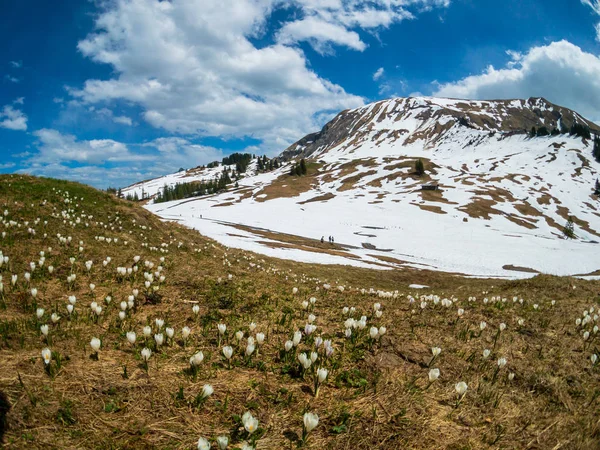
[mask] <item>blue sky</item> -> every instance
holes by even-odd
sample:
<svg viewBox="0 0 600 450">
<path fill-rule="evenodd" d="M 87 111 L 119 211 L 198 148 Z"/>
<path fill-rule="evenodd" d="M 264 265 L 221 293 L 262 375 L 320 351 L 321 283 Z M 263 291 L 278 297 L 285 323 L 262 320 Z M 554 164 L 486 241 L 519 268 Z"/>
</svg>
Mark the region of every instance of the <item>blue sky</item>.
<svg viewBox="0 0 600 450">
<path fill-rule="evenodd" d="M 482 99 L 542 96 L 556 103 L 575 109 L 591 120 L 600 121 L 600 0 L 505 0 L 499 3 L 481 0 L 229 0 L 131 0 L 63 1 L 22 0 L 0 3 L 0 37 L 5 44 L 0 49 L 0 173 L 21 172 L 77 180 L 99 187 L 119 186 L 215 160 L 236 150 L 275 155 L 309 132 L 315 131 L 339 111 L 391 96 L 434 95 Z"/>
</svg>

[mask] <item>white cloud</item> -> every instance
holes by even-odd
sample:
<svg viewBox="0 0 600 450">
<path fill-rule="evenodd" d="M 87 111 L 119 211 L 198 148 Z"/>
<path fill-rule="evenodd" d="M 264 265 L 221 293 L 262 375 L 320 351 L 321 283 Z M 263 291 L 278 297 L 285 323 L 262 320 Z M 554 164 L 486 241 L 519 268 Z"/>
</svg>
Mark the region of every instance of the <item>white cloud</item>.
<svg viewBox="0 0 600 450">
<path fill-rule="evenodd" d="M 141 144 L 127 144 L 110 139 L 79 140 L 73 135 L 65 134 L 53 129 L 41 129 L 32 133 L 37 139 L 36 146 L 38 152 L 27 152 L 12 156 L 20 159 L 21 172 L 44 176 L 63 178 L 103 187 L 110 185 L 122 187 L 144 179 L 152 178 L 175 172 L 181 167 L 188 168 L 223 159 L 224 154 L 221 150 L 213 147 L 199 145 L 179 137 L 165 137 Z"/>
<path fill-rule="evenodd" d="M 105 108 L 100 109 L 96 110 L 94 107 L 90 107 L 90 112 L 96 112 L 96 114 L 102 117 L 115 123 L 131 126 L 133 125 L 132 119 L 126 116 L 115 116 L 112 110 Z"/>
<path fill-rule="evenodd" d="M 10 105 L 5 105 L 0 112 L 0 128 L 4 128 L 12 130 L 26 131 L 28 118 L 26 114 Z M 14 103 L 19 103 L 18 101 Z"/>
<path fill-rule="evenodd" d="M 301 17 L 297 19 L 284 24 L 278 34 L 279 41 L 287 44 L 293 42 L 308 41 L 317 51 L 324 53 L 330 49 L 329 44 L 345 46 L 354 50 L 362 51 L 367 47 L 356 31 L 360 30 L 373 32 L 381 28 L 388 28 L 393 24 L 408 19 L 413 19 L 416 12 L 420 12 L 437 7 L 448 7 L 451 0 L 291 0 L 290 3 L 300 9 Z"/>
<path fill-rule="evenodd" d="M 583 4 L 588 6 L 592 9 L 595 14 L 600 15 L 600 0 L 580 0 Z M 600 23 L 599 23 L 595 25 L 596 36 L 596 40 L 600 42 Z"/>
<path fill-rule="evenodd" d="M 22 97 L 20 97 L 16 99 L 13 102 L 13 104 L 18 104 L 23 105 L 24 103 L 24 99 L 26 98 Z"/>
<path fill-rule="evenodd" d="M 600 121 L 600 57 L 583 51 L 578 47 L 564 40 L 544 46 L 533 47 L 525 54 L 514 53 L 513 58 L 505 68 L 499 69 L 489 66 L 482 74 L 470 76 L 455 82 L 439 85 L 434 95 L 438 96 L 477 99 L 494 99 L 544 97 L 557 104 L 571 108 L 592 120 Z"/>
<path fill-rule="evenodd" d="M 385 71 L 383 67 L 380 67 L 373 75 L 373 79 L 374 81 L 378 81 L 384 74 Z"/>
<path fill-rule="evenodd" d="M 22 61 L 9 61 L 9 63 L 13 68 L 17 68 L 17 69 L 22 67 Z"/>
<path fill-rule="evenodd" d="M 140 161 L 148 160 L 148 156 L 132 154 L 125 144 L 109 139 L 79 140 L 74 135 L 63 134 L 56 130 L 52 129 L 41 129 L 32 133 L 38 138 L 37 147 L 40 152 L 30 157 L 29 162 L 39 164 L 37 165 L 46 164 L 72 162 L 99 164 L 107 162 L 117 162 Z"/>
<path fill-rule="evenodd" d="M 69 92 L 82 103 L 107 105 L 122 101 L 141 106 L 142 118 L 154 127 L 180 134 L 202 136 L 242 137 L 249 136 L 262 141 L 262 151 L 280 151 L 296 140 L 322 126 L 320 119 L 331 113 L 363 104 L 363 99 L 320 77 L 312 70 L 302 50 L 291 44 L 305 39 L 324 49 L 328 45 L 343 45 L 359 50 L 365 47 L 355 29 L 374 30 L 412 16 L 404 7 L 447 6 L 447 0 L 291 0 L 189 0 L 176 2 L 135 0 L 128 1 L 116 0 L 106 3 L 107 7 L 96 19 L 96 31 L 77 44 L 81 53 L 97 62 L 111 65 L 116 75 L 108 80 L 90 79 L 79 89 L 71 88 Z M 267 19 L 276 9 L 295 7 L 300 15 L 280 24 L 279 42 L 259 48 L 251 42 L 251 38 L 263 35 Z"/>
<path fill-rule="evenodd" d="M 15 77 L 12 76 L 7 74 L 4 78 L 8 81 L 12 83 L 19 83 L 21 80 L 19 78 Z"/>
</svg>

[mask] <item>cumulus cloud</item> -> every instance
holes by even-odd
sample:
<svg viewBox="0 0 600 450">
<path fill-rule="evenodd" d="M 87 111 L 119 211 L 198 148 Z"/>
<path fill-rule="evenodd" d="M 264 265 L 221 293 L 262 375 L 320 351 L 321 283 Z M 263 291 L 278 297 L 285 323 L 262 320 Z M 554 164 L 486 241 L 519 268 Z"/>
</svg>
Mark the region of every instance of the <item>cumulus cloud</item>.
<svg viewBox="0 0 600 450">
<path fill-rule="evenodd" d="M 459 81 L 438 85 L 433 95 L 447 97 L 475 99 L 495 99 L 543 97 L 554 103 L 573 109 L 594 121 L 600 121 L 600 58 L 593 54 L 585 52 L 577 46 L 565 40 L 542 46 L 533 47 L 525 54 L 515 53 L 511 54 L 512 60 L 503 68 L 497 69 L 490 65 L 482 74 L 467 77 Z"/>
<path fill-rule="evenodd" d="M 99 164 L 109 162 L 123 162 L 148 160 L 148 157 L 131 153 L 126 144 L 109 139 L 79 140 L 74 136 L 69 134 L 63 134 L 56 130 L 52 129 L 41 129 L 32 133 L 38 139 L 37 146 L 39 152 L 30 158 L 30 163 L 35 163 L 39 165 L 46 164 L 70 162 L 89 163 Z"/>
<path fill-rule="evenodd" d="M 449 2 L 441 0 L 291 0 L 189 0 L 178 2 L 136 0 L 108 2 L 96 21 L 96 30 L 77 44 L 80 53 L 96 62 L 112 65 L 115 75 L 112 79 L 88 79 L 81 88 L 70 88 L 70 94 L 82 103 L 107 105 L 122 101 L 142 107 L 141 117 L 152 126 L 172 133 L 199 136 L 243 137 L 250 136 L 261 141 L 261 148 L 268 153 L 278 152 L 294 141 L 322 126 L 321 120 L 332 113 L 364 104 L 364 99 L 346 92 L 342 87 L 324 79 L 311 70 L 305 54 L 294 43 L 305 39 L 317 46 L 340 45 L 360 50 L 366 48 L 356 30 L 373 30 L 413 16 L 407 8 L 424 8 L 430 6 L 447 6 Z M 267 20 L 276 9 L 293 9 L 294 13 L 277 26 L 275 42 L 258 48 L 251 39 L 265 35 Z"/>
<path fill-rule="evenodd" d="M 10 105 L 5 105 L 0 112 L 0 128 L 3 128 L 13 130 L 26 131 L 28 118 L 21 110 L 17 109 Z M 18 104 L 22 104 L 22 99 L 18 99 L 13 103 Z"/>
<path fill-rule="evenodd" d="M 177 171 L 181 167 L 188 168 L 209 163 L 216 160 L 220 160 L 225 156 L 222 150 L 208 146 L 199 145 L 180 137 L 163 137 L 141 144 L 128 144 L 110 139 L 79 140 L 75 136 L 52 129 L 41 129 L 32 133 L 37 139 L 35 146 L 37 151 L 12 156 L 22 158 L 20 172 L 38 175 L 69 179 L 94 185 L 98 187 L 117 186 L 123 187 L 143 179 L 153 178 Z"/>
<path fill-rule="evenodd" d="M 373 74 L 373 79 L 374 81 L 378 81 L 384 74 L 384 69 L 385 68 L 381 67 Z"/>
</svg>

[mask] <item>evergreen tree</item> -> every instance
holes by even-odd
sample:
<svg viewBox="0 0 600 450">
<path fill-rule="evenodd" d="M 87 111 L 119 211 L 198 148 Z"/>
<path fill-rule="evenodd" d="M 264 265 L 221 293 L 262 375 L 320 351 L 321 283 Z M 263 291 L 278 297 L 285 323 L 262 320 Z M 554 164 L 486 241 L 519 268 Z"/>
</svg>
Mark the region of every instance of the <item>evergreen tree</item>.
<svg viewBox="0 0 600 450">
<path fill-rule="evenodd" d="M 117 197 L 119 198 L 123 198 L 123 196 L 121 188 L 119 188 L 117 193 Z"/>
<path fill-rule="evenodd" d="M 548 129 L 544 126 L 541 126 L 537 131 L 537 135 L 538 137 L 547 136 L 549 135 Z"/>
<path fill-rule="evenodd" d="M 574 232 L 574 225 L 573 218 L 571 217 L 570 216 L 563 230 L 563 232 L 564 236 L 568 239 L 575 239 L 576 237 L 575 233 Z"/>
<path fill-rule="evenodd" d="M 307 173 L 307 169 L 304 157 L 300 162 L 300 170 L 302 175 L 305 175 Z"/>
<path fill-rule="evenodd" d="M 597 178 L 595 185 L 595 193 L 596 195 L 600 195 L 600 182 Z"/>
<path fill-rule="evenodd" d="M 295 167 L 295 172 L 296 176 L 300 176 L 302 175 L 302 171 L 300 163 L 299 165 L 298 163 Z"/>
<path fill-rule="evenodd" d="M 139 197 L 137 193 L 137 191 L 134 193 L 133 200 L 137 202 L 139 201 Z"/>
<path fill-rule="evenodd" d="M 595 136 L 594 138 L 593 155 L 596 161 L 599 162 L 600 162 L 600 138 L 599 136 Z"/>
<path fill-rule="evenodd" d="M 530 137 L 532 138 L 537 136 L 537 132 L 535 126 L 532 126 L 530 133 Z"/>
<path fill-rule="evenodd" d="M 424 165 L 421 159 L 418 159 L 415 164 L 415 172 L 419 177 L 424 175 L 425 172 Z"/>
<path fill-rule="evenodd" d="M 558 128 L 554 128 L 551 133 L 552 136 L 556 136 L 560 134 L 560 130 L 559 132 Z"/>
<path fill-rule="evenodd" d="M 296 165 L 294 164 L 292 164 L 290 170 L 289 175 L 292 176 L 296 175 Z"/>
</svg>

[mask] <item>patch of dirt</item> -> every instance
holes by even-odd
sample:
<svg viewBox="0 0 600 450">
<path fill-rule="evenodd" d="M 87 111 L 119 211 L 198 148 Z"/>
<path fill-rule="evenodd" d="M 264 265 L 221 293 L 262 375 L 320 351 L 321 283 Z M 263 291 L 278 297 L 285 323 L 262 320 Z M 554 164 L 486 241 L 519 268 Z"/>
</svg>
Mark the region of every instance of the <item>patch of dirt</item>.
<svg viewBox="0 0 600 450">
<path fill-rule="evenodd" d="M 301 204 L 301 205 L 313 202 L 326 201 L 336 197 L 335 196 L 335 195 L 331 193 L 327 193 L 322 195 L 314 197 L 308 200 L 300 202 L 297 202 L 297 204 Z"/>
<path fill-rule="evenodd" d="M 412 205 L 418 206 L 420 209 L 431 212 L 439 214 L 446 214 L 448 213 L 439 207 L 440 206 L 435 205 L 431 205 L 415 203 L 409 203 Z"/>
<path fill-rule="evenodd" d="M 516 266 L 511 264 L 507 265 L 505 265 L 502 267 L 504 270 L 521 272 L 530 273 L 540 273 L 540 272 L 534 269 L 529 268 L 520 266 Z"/>
</svg>

